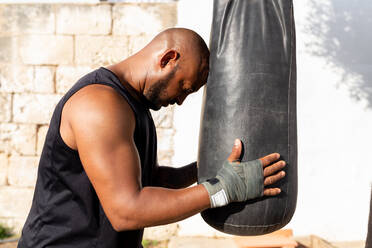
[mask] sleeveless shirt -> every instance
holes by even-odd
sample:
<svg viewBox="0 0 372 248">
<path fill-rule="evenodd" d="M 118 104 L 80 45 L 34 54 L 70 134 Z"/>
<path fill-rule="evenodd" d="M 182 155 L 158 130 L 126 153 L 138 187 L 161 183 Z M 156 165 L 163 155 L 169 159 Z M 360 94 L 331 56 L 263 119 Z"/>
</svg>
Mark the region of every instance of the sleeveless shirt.
<svg viewBox="0 0 372 248">
<path fill-rule="evenodd" d="M 37 180 L 32 205 L 20 238 L 18 248 L 40 248 L 45 247 L 72 248 L 111 248 L 142 247 L 141 243 L 143 230 L 115 232 L 103 210 L 96 193 L 84 170 L 77 151 L 72 149 L 64 143 L 59 131 L 63 106 L 72 95 L 85 86 L 93 84 L 101 84 L 110 86 L 126 100 L 134 112 L 136 124 L 134 134 L 134 139 L 140 158 L 142 175 L 142 187 L 151 185 L 152 172 L 156 164 L 156 130 L 149 109 L 132 97 L 112 71 L 102 67 L 81 78 L 62 98 L 55 108 L 46 137 L 39 164 Z"/>
</svg>

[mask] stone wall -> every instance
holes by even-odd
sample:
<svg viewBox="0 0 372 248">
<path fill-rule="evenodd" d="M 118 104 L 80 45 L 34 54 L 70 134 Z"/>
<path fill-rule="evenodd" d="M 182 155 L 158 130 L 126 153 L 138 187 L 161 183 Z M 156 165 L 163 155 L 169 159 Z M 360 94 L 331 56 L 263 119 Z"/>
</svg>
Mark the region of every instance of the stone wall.
<svg viewBox="0 0 372 248">
<path fill-rule="evenodd" d="M 175 26 L 177 19 L 177 4 L 173 2 L 159 3 L 87 4 L 0 4 L 0 222 L 12 227 L 17 233 L 23 225 L 31 204 L 39 159 L 48 125 L 54 107 L 61 97 L 78 78 L 95 68 L 117 62 L 140 49 L 156 34 L 165 28 Z M 160 164 L 170 164 L 173 156 L 173 107 L 153 113 L 159 136 L 158 155 Z"/>
</svg>

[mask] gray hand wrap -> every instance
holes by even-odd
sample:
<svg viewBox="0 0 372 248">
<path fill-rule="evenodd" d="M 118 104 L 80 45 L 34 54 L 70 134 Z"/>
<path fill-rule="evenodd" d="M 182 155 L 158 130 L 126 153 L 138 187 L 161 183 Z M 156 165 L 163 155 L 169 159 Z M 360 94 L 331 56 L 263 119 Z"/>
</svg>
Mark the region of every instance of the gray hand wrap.
<svg viewBox="0 0 372 248">
<path fill-rule="evenodd" d="M 215 178 L 210 179 L 202 183 L 208 191 L 212 208 L 224 206 L 231 202 L 239 202 L 244 201 L 262 196 L 264 187 L 263 182 L 263 168 L 260 160 L 249 161 L 240 163 L 230 162 L 226 160 L 223 165 L 223 166 L 218 172 Z"/>
</svg>

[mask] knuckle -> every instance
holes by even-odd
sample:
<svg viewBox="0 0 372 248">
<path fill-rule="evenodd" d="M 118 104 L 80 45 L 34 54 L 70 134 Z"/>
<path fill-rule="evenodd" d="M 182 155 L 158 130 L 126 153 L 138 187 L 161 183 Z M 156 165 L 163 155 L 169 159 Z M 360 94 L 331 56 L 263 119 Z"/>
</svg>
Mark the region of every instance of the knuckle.
<svg viewBox="0 0 372 248">
<path fill-rule="evenodd" d="M 265 189 L 264 191 L 264 195 L 269 196 L 271 195 L 271 190 L 269 189 Z"/>
<path fill-rule="evenodd" d="M 271 196 L 275 195 L 275 193 L 273 189 L 270 189 L 269 192 L 270 197 Z"/>
<path fill-rule="evenodd" d="M 274 173 L 276 172 L 274 171 L 278 170 L 274 167 L 272 166 L 268 167 L 265 168 L 265 169 L 268 176 L 273 174 Z"/>
<path fill-rule="evenodd" d="M 265 180 L 267 185 L 273 184 L 272 183 L 272 177 L 270 177 Z"/>
<path fill-rule="evenodd" d="M 275 182 L 281 179 L 282 178 L 282 174 L 279 173 L 279 174 L 275 176 Z"/>
<path fill-rule="evenodd" d="M 280 194 L 281 192 L 280 188 L 269 188 L 264 190 L 264 195 L 267 196 L 274 196 Z"/>
</svg>

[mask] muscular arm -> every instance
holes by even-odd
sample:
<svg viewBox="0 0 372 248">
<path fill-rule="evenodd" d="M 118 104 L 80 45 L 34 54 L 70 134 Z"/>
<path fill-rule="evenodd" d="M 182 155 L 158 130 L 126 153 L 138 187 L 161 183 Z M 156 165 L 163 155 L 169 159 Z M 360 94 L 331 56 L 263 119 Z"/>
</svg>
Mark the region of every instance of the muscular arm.
<svg viewBox="0 0 372 248">
<path fill-rule="evenodd" d="M 71 128 L 82 163 L 86 172 L 96 191 L 103 208 L 114 229 L 118 231 L 143 228 L 144 227 L 165 224 L 180 220 L 195 214 L 209 207 L 210 203 L 208 193 L 202 185 L 195 186 L 190 188 L 177 190 L 158 187 L 141 187 L 141 170 L 139 156 L 134 143 L 133 136 L 135 125 L 135 120 L 133 112 L 125 100 L 110 88 L 106 86 L 96 85 L 98 86 L 89 86 L 75 94 L 69 101 L 66 111 L 69 124 Z"/>
<path fill-rule="evenodd" d="M 92 85 L 84 88 L 72 96 L 66 103 L 62 113 L 61 134 L 64 141 L 74 149 L 77 149 L 84 168 L 97 194 L 105 213 L 114 229 L 118 231 L 137 229 L 145 227 L 171 223 L 191 216 L 211 206 L 210 196 L 204 185 L 200 185 L 184 189 L 173 189 L 158 187 L 141 187 L 141 170 L 139 156 L 133 138 L 135 123 L 134 115 L 127 102 L 110 87 L 101 85 Z M 281 170 L 285 165 L 284 161 L 274 162 L 279 159 L 279 154 L 271 154 L 260 159 L 263 167 L 264 186 L 270 186 L 285 176 Z M 235 161 L 240 157 L 241 145 L 239 141 L 230 154 L 229 161 Z M 196 166 L 190 164 L 189 168 L 191 177 L 180 184 L 185 185 L 194 180 Z M 279 188 L 265 188 L 263 195 L 271 196 L 281 193 Z M 235 181 L 226 181 L 233 189 Z M 168 179 L 168 185 L 180 183 Z M 168 175 L 166 171 L 162 176 Z"/>
<path fill-rule="evenodd" d="M 191 185 L 197 181 L 197 163 L 193 162 L 185 166 L 178 168 L 163 166 L 158 166 L 154 178 L 154 182 L 156 186 L 160 186 L 175 189 L 187 187 Z"/>
</svg>

